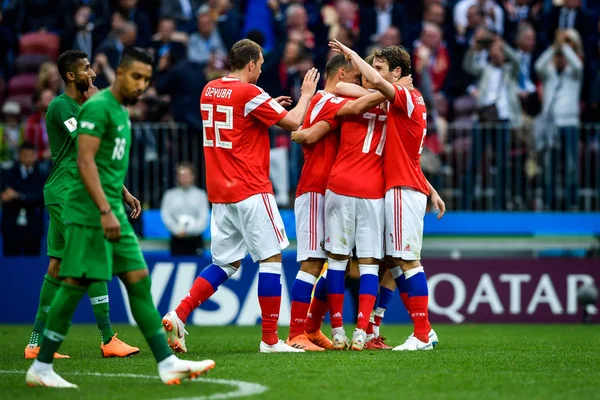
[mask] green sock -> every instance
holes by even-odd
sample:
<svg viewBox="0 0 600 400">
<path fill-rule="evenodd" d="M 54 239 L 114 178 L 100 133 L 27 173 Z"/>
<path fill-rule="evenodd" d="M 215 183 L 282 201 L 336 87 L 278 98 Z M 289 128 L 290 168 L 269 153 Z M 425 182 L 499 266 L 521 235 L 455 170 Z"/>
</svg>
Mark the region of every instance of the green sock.
<svg viewBox="0 0 600 400">
<path fill-rule="evenodd" d="M 89 284 L 88 293 L 96 320 L 98 328 L 100 332 L 102 341 L 105 345 L 109 343 L 114 335 L 109 318 L 109 301 L 107 285 L 106 281 L 100 281 Z"/>
<path fill-rule="evenodd" d="M 63 282 L 60 287 L 51 305 L 44 334 L 41 342 L 41 346 L 39 354 L 37 358 L 40 362 L 48 363 L 52 363 L 54 354 L 58 350 L 64 339 L 69 329 L 74 312 L 81 298 L 85 295 L 86 289 L 81 287 L 67 284 Z"/>
<path fill-rule="evenodd" d="M 128 295 L 132 314 L 138 326 L 148 343 L 157 362 L 161 361 L 172 355 L 172 351 L 167 342 L 166 336 L 163 329 L 160 315 L 153 303 L 151 292 L 151 279 L 147 277 L 137 282 L 127 286 Z"/>
<path fill-rule="evenodd" d="M 42 338 L 50 305 L 52 302 L 60 286 L 61 282 L 59 279 L 53 277 L 46 273 L 40 292 L 39 305 L 30 339 L 28 345 L 39 346 Z"/>
</svg>

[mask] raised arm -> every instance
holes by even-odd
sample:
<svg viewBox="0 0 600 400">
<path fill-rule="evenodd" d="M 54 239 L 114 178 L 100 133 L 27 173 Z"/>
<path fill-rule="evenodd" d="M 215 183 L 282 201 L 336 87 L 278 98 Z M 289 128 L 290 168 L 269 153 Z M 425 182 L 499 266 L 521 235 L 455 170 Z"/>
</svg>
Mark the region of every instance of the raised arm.
<svg viewBox="0 0 600 400">
<path fill-rule="evenodd" d="M 293 131 L 297 130 L 301 126 L 307 111 L 310 102 L 316 90 L 316 87 L 320 78 L 320 74 L 314 67 L 305 75 L 301 90 L 301 96 L 296 106 L 282 119 L 277 124 L 278 126 L 286 130 Z"/>
<path fill-rule="evenodd" d="M 577 54 L 572 48 L 572 47 L 565 43 L 562 43 L 561 49 L 569 66 L 571 67 L 571 73 L 575 79 L 581 79 L 583 75 L 583 69 L 584 71 L 583 63 Z"/>
<path fill-rule="evenodd" d="M 329 45 L 333 51 L 343 54 L 352 61 L 354 65 L 358 68 L 364 78 L 371 83 L 374 87 L 376 89 L 384 95 L 388 100 L 393 101 L 395 96 L 395 89 L 393 85 L 385 80 L 376 70 L 360 57 L 357 53 L 341 43 L 338 40 L 334 39 L 329 44 Z"/>
<path fill-rule="evenodd" d="M 101 140 L 99 137 L 86 134 L 78 134 L 78 151 L 77 166 L 83 183 L 89 195 L 96 205 L 99 211 L 101 223 L 106 238 L 112 241 L 118 240 L 120 236 L 120 224 L 116 217 L 112 211 L 101 184 L 95 159 L 96 154 L 99 148 Z"/>
<path fill-rule="evenodd" d="M 302 129 L 298 131 L 292 132 L 291 138 L 295 142 L 304 145 L 311 145 L 319 141 L 323 137 L 330 131 L 331 127 L 329 123 L 325 121 L 319 121 L 311 127 L 306 129 Z"/>
<path fill-rule="evenodd" d="M 536 73 L 540 78 L 543 81 L 547 79 L 553 66 L 552 60 L 555 54 L 556 50 L 554 46 L 551 46 L 543 52 L 538 59 L 535 64 L 535 69 Z"/>
<path fill-rule="evenodd" d="M 372 109 L 381 103 L 386 100 L 385 96 L 377 91 L 376 92 L 370 93 L 357 99 L 346 102 L 342 107 L 337 113 L 336 116 L 357 115 L 362 114 Z"/>
</svg>

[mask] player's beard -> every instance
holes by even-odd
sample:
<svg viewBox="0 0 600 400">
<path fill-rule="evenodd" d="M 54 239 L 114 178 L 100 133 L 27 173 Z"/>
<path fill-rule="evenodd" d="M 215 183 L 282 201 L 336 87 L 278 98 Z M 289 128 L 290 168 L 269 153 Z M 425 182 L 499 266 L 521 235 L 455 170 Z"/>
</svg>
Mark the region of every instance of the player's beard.
<svg viewBox="0 0 600 400">
<path fill-rule="evenodd" d="M 84 80 L 79 80 L 75 82 L 76 89 L 83 94 L 85 92 L 89 89 L 89 81 L 87 78 Z"/>
<path fill-rule="evenodd" d="M 139 97 L 124 97 L 123 100 L 123 105 L 125 106 L 129 106 L 134 105 L 139 101 Z"/>
</svg>

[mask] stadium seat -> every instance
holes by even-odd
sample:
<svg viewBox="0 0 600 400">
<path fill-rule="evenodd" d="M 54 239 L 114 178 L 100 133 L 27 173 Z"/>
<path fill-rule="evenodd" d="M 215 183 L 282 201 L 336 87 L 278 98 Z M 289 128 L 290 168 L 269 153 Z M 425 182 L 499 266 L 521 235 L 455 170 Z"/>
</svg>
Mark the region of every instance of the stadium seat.
<svg viewBox="0 0 600 400">
<path fill-rule="evenodd" d="M 8 93 L 10 96 L 17 95 L 25 95 L 25 94 L 30 96 L 34 94 L 36 90 L 37 80 L 37 74 L 22 74 L 12 77 L 8 84 Z"/>
<path fill-rule="evenodd" d="M 33 73 L 37 74 L 39 70 L 40 65 L 45 62 L 49 60 L 48 54 L 21 54 L 15 61 L 16 70 L 16 74 Z"/>
<path fill-rule="evenodd" d="M 60 50 L 60 40 L 59 36 L 53 33 L 46 32 L 44 33 L 32 32 L 23 35 L 20 40 L 20 54 L 46 54 L 51 60 L 55 60 L 58 58 Z"/>
<path fill-rule="evenodd" d="M 14 95 L 7 98 L 6 101 L 13 101 L 17 102 L 20 106 L 21 110 L 21 115 L 23 116 L 27 116 L 31 114 L 32 112 L 32 96 L 28 94 L 17 94 L 19 95 Z"/>
</svg>

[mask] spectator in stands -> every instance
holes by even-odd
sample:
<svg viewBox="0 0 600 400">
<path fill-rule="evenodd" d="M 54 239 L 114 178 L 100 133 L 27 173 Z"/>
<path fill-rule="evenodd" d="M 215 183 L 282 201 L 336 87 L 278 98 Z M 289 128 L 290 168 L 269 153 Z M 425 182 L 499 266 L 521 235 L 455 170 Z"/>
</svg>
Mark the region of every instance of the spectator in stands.
<svg viewBox="0 0 600 400">
<path fill-rule="evenodd" d="M 415 43 L 419 38 L 426 24 L 433 24 L 439 27 L 442 31 L 443 36 L 447 39 L 451 39 L 453 36 L 453 30 L 451 30 L 451 24 L 446 24 L 446 10 L 442 4 L 437 2 L 433 2 L 425 6 L 422 20 L 417 23 L 410 24 L 407 30 L 406 45 L 411 51 Z"/>
<path fill-rule="evenodd" d="M 209 13 L 211 17 L 216 23 L 221 38 L 226 49 L 230 49 L 240 37 L 241 19 L 239 12 L 233 6 L 231 0 L 208 0 L 207 4 L 210 10 Z M 279 2 L 275 1 L 277 8 L 279 8 Z M 272 7 L 273 0 L 269 3 L 269 7 Z"/>
<path fill-rule="evenodd" d="M 433 93 L 438 93 L 443 90 L 450 67 L 450 57 L 443 40 L 443 34 L 442 30 L 438 25 L 431 23 L 425 23 L 419 40 L 415 45 L 413 64 L 415 68 L 420 70 L 421 72 L 415 75 L 416 86 L 420 86 L 421 75 L 426 73 L 430 75 L 432 84 Z M 428 69 L 421 69 L 419 64 L 427 62 Z"/>
<path fill-rule="evenodd" d="M 564 0 L 564 4 L 553 8 L 548 16 L 547 31 L 548 38 L 550 42 L 554 41 L 557 30 L 576 29 L 582 37 L 585 38 L 592 33 L 594 26 L 590 17 L 583 9 L 581 0 Z"/>
<path fill-rule="evenodd" d="M 224 46 L 221 38 L 214 21 L 210 16 L 208 7 L 203 7 L 198 11 L 197 18 L 197 27 L 198 31 L 192 34 L 189 40 L 187 54 L 188 60 L 198 63 L 206 64 L 211 61 L 224 65 L 228 53 Z"/>
<path fill-rule="evenodd" d="M 183 162 L 176 167 L 178 186 L 165 192 L 161 206 L 161 219 L 171 234 L 170 250 L 172 255 L 197 255 L 203 252 L 203 232 L 207 229 L 210 210 L 206 192 L 194 185 L 195 179 L 195 173 L 192 164 Z"/>
<path fill-rule="evenodd" d="M 137 34 L 135 44 L 142 47 L 147 47 L 150 45 L 150 41 L 152 34 L 150 22 L 148 16 L 144 11 L 139 9 L 138 4 L 139 0 L 119 0 L 117 8 L 118 12 L 128 21 L 133 22 L 137 28 Z"/>
<path fill-rule="evenodd" d="M 2 124 L 0 124 L 0 163 L 10 165 L 13 161 L 17 159 L 19 144 L 23 135 L 21 124 L 21 110 L 20 105 L 16 102 L 8 101 L 4 103 L 2 110 Z"/>
<path fill-rule="evenodd" d="M 176 31 L 176 24 L 174 19 L 170 18 L 162 18 L 159 20 L 157 32 L 152 38 L 151 48 L 155 56 L 155 61 L 158 65 L 159 60 L 166 54 L 169 53 L 173 65 L 178 60 L 187 56 L 187 45 L 189 38 L 185 32 L 180 32 Z"/>
<path fill-rule="evenodd" d="M 19 152 L 19 160 L 13 167 L 3 172 L 0 182 L 0 197 L 2 201 L 2 210 L 0 228 L 3 238 L 3 256 L 40 256 L 41 242 L 43 232 L 44 216 L 43 189 L 46 177 L 45 173 L 41 170 L 36 162 L 37 156 L 35 147 L 32 143 L 24 142 L 21 146 Z"/>
<path fill-rule="evenodd" d="M 95 85 L 101 89 L 110 85 L 115 80 L 115 72 L 120 60 L 124 48 L 134 44 L 136 40 L 137 29 L 134 23 L 128 22 L 123 22 L 119 14 L 113 15 L 113 25 L 115 27 L 104 42 L 98 47 L 92 68 L 93 68 L 97 75 Z"/>
<path fill-rule="evenodd" d="M 454 9 L 454 25 L 459 35 L 464 35 L 468 24 L 467 14 L 470 7 L 474 5 L 478 5 L 483 13 L 484 22 L 488 29 L 499 35 L 503 35 L 504 31 L 504 13 L 501 6 L 497 4 L 495 0 L 460 0 L 456 5 Z"/>
<path fill-rule="evenodd" d="M 91 24 L 88 28 L 94 33 L 93 44 L 95 45 L 101 42 L 109 32 L 111 27 L 111 14 L 109 1 L 103 0 L 58 0 L 59 17 L 63 19 L 62 26 L 66 33 L 64 34 L 77 32 L 84 22 L 83 14 L 77 18 L 77 12 L 84 7 L 89 7 L 91 12 L 86 23 Z M 72 41 L 68 39 L 67 43 L 61 43 L 64 51 L 72 49 L 71 45 Z M 92 52 L 85 52 L 91 56 Z"/>
<path fill-rule="evenodd" d="M 0 10 L 0 38 L 3 38 L 0 41 L 0 79 L 8 80 L 12 74 L 16 50 L 15 40 L 16 36 L 1 9 Z"/>
<path fill-rule="evenodd" d="M 44 90 L 36 92 L 33 97 L 33 103 L 35 107 L 35 111 L 26 121 L 24 139 L 32 144 L 38 153 L 37 158 L 39 160 L 41 169 L 48 169 L 51 156 L 46 128 L 45 117 L 48 106 L 55 96 L 53 92 L 49 89 L 44 89 Z"/>
<path fill-rule="evenodd" d="M 74 24 L 70 24 L 66 27 L 62 37 L 62 47 L 63 51 L 70 49 L 83 51 L 91 57 L 95 48 L 96 42 L 94 36 L 95 25 L 92 21 L 92 8 L 87 5 L 81 5 L 76 10 L 74 14 Z"/>
<path fill-rule="evenodd" d="M 23 20 L 22 33 L 44 31 L 49 31 L 56 30 L 59 26 L 58 11 L 56 3 L 56 0 L 20 0 L 24 5 L 25 18 Z"/>
<path fill-rule="evenodd" d="M 301 4 L 292 4 L 287 8 L 286 15 L 286 21 L 289 39 L 298 43 L 303 43 L 308 49 L 314 49 L 316 44 L 314 34 L 308 28 L 308 18 L 306 10 Z"/>
<path fill-rule="evenodd" d="M 566 196 L 565 203 L 567 209 L 571 210 L 577 207 L 577 197 L 579 139 L 580 111 L 579 100 L 582 88 L 583 78 L 583 50 L 580 36 L 575 29 L 568 29 L 557 33 L 556 42 L 541 55 L 535 65 L 535 69 L 543 84 L 543 103 L 542 114 L 536 121 L 535 131 L 536 149 L 543 152 L 546 193 L 545 202 L 547 206 L 556 207 L 555 201 L 557 168 L 559 160 L 563 160 L 564 191 Z"/>
<path fill-rule="evenodd" d="M 0 6 L 3 17 L 3 23 L 10 28 L 15 35 L 19 35 L 22 31 L 25 15 L 25 11 L 24 2 L 19 0 L 8 0 L 2 2 Z"/>
<path fill-rule="evenodd" d="M 516 35 L 517 51 L 518 51 L 520 68 L 519 68 L 518 91 L 524 111 L 528 116 L 534 116 L 538 114 L 540 110 L 540 103 L 535 83 L 536 79 L 534 67 L 537 56 L 534 52 L 536 45 L 536 34 L 532 26 L 526 22 L 521 22 Z"/>
<path fill-rule="evenodd" d="M 360 45 L 363 50 L 367 48 L 379 40 L 377 39 L 382 35 L 392 26 L 401 30 L 401 37 L 406 36 L 406 32 L 402 31 L 406 27 L 407 15 L 406 11 L 403 5 L 392 0 L 376 0 L 374 5 L 361 8 L 360 17 L 361 22 L 360 39 Z"/>
<path fill-rule="evenodd" d="M 532 27 L 536 26 L 540 23 L 543 16 L 543 0 L 504 0 L 503 3 L 506 14 L 507 23 L 506 28 L 506 39 L 515 44 L 517 41 L 518 28 L 520 24 L 525 22 L 530 23 Z"/>
<path fill-rule="evenodd" d="M 37 89 L 40 92 L 46 89 L 50 89 L 55 96 L 56 96 L 62 93 L 63 89 L 63 82 L 60 76 L 57 66 L 54 62 L 46 62 L 40 65 L 38 76 Z"/>
<path fill-rule="evenodd" d="M 203 0 L 161 0 L 159 13 L 160 17 L 164 17 L 173 18 L 177 23 L 177 29 L 188 33 L 192 33 L 196 31 L 197 21 L 195 17 L 197 11 L 204 2 Z"/>
<path fill-rule="evenodd" d="M 400 31 L 396 26 L 390 26 L 383 34 L 379 36 L 376 43 L 366 49 L 365 54 L 371 54 L 376 49 L 382 49 L 389 46 L 395 45 L 397 46 L 402 45 L 402 39 Z"/>
</svg>

